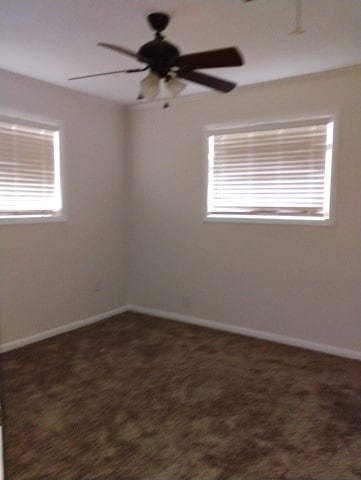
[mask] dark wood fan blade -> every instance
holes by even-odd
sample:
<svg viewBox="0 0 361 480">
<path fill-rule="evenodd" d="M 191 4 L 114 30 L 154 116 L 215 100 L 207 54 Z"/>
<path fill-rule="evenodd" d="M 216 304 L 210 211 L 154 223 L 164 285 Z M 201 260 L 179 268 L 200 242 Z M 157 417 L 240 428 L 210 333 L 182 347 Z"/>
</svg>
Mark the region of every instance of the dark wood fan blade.
<svg viewBox="0 0 361 480">
<path fill-rule="evenodd" d="M 210 75 L 195 71 L 184 71 L 180 70 L 177 72 L 177 76 L 193 82 L 198 83 L 216 90 L 226 93 L 230 91 L 236 87 L 236 84 Z"/>
<path fill-rule="evenodd" d="M 241 66 L 245 63 L 239 51 L 234 47 L 220 49 L 202 52 L 185 55 L 181 55 L 176 61 L 175 65 L 183 68 L 192 70 L 196 69 Z"/>
<path fill-rule="evenodd" d="M 102 76 L 106 75 L 110 75 L 120 73 L 127 73 L 140 72 L 144 71 L 150 67 L 146 67 L 142 69 L 136 69 L 120 70 L 108 72 L 100 73 L 96 74 L 92 74 L 83 76 L 73 77 L 72 77 L 67 80 L 75 80 L 88 78 Z"/>
<path fill-rule="evenodd" d="M 126 55 L 136 59 L 139 59 L 136 53 L 126 48 L 112 44 L 100 42 L 96 45 L 99 46 L 104 47 Z"/>
</svg>

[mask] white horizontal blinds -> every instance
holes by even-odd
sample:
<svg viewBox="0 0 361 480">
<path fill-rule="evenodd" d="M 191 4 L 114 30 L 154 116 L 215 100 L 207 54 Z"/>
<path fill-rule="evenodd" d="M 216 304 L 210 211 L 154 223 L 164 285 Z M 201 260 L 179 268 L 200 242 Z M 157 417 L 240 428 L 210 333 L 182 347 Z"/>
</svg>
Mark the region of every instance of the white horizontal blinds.
<svg viewBox="0 0 361 480">
<path fill-rule="evenodd" d="M 327 157 L 329 136 L 327 127 L 328 121 L 324 121 L 317 124 L 267 129 L 255 131 L 224 133 L 218 133 L 209 138 L 209 187 L 208 206 L 209 213 L 219 214 L 224 213 L 252 214 L 324 216 L 325 210 L 325 183 L 328 178 L 326 161 Z"/>
<path fill-rule="evenodd" d="M 58 132 L 41 128 L 36 128 L 10 123 L 0 122 L 0 215 L 12 215 L 48 213 L 53 213 L 60 208 L 58 187 L 55 175 L 57 170 L 56 161 L 57 155 L 55 151 L 58 144 Z"/>
</svg>

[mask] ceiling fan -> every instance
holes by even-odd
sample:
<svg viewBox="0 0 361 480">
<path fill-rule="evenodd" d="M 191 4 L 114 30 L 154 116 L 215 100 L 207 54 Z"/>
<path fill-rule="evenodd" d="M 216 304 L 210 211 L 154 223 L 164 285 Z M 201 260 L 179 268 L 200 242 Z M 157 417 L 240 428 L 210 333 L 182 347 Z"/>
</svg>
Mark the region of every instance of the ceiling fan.
<svg viewBox="0 0 361 480">
<path fill-rule="evenodd" d="M 237 85 L 232 82 L 197 71 L 199 69 L 242 66 L 244 61 L 239 51 L 234 47 L 225 48 L 182 55 L 177 47 L 166 40 L 161 33 L 168 25 L 170 18 L 166 13 L 154 12 L 147 16 L 149 24 L 155 32 L 155 39 L 141 46 L 137 53 L 126 48 L 112 44 L 100 42 L 97 45 L 131 57 L 146 65 L 144 68 L 121 70 L 69 78 L 69 80 L 77 80 L 87 78 L 120 73 L 131 73 L 149 70 L 149 75 L 140 82 L 140 93 L 137 99 L 157 97 L 160 89 L 160 81 L 163 80 L 173 98 L 178 95 L 187 85 L 178 79 L 191 81 L 224 93 L 231 91 Z"/>
</svg>

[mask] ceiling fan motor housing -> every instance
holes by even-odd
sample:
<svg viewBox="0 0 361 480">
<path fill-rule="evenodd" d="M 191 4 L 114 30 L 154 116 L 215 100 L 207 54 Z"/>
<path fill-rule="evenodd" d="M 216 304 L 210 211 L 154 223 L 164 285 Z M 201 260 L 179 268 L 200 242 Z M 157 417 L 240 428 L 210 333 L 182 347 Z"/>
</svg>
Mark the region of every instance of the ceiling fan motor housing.
<svg viewBox="0 0 361 480">
<path fill-rule="evenodd" d="M 137 54 L 137 59 L 146 59 L 147 63 L 149 63 L 151 71 L 156 72 L 162 79 L 168 75 L 171 68 L 175 63 L 180 54 L 179 49 L 167 41 L 160 39 L 156 38 L 141 47 Z"/>
</svg>

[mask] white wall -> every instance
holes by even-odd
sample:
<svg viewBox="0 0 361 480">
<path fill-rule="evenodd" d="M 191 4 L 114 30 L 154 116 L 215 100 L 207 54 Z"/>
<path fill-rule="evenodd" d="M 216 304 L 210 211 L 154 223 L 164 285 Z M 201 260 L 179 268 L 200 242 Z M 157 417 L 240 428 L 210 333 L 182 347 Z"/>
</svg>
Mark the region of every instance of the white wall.
<svg viewBox="0 0 361 480">
<path fill-rule="evenodd" d="M 110 103 L 3 71 L 1 109 L 19 111 L 62 122 L 65 149 L 68 220 L 63 223 L 0 226 L 0 305 L 2 343 L 10 342 L 130 304 L 188 315 L 355 350 L 360 347 L 361 287 L 361 136 L 361 68 L 357 67 L 323 74 L 245 87 L 226 95 L 216 94 L 180 101 L 164 111 L 159 105 L 131 109 L 127 112 Z M 202 146 L 202 130 L 205 124 L 234 121 L 252 122 L 326 112 L 339 110 L 340 118 L 337 179 L 336 223 L 334 227 L 215 223 L 202 223 L 204 165 Z M 192 295 L 192 306 L 188 309 L 182 306 L 182 295 Z M 94 293 L 96 281 L 103 282 L 103 290 Z"/>
<path fill-rule="evenodd" d="M 110 103 L 34 80 L 5 72 L 1 72 L 1 112 L 13 110 L 59 121 L 63 124 L 63 138 L 64 142 L 63 159 L 66 164 L 65 193 L 68 209 L 68 220 L 63 223 L 4 225 L 0 227 L 0 257 L 1 341 L 5 343 L 105 312 L 121 306 L 125 303 L 124 272 L 124 176 L 123 168 L 124 111 Z M 93 292 L 97 281 L 103 282 L 101 291 Z"/>
<path fill-rule="evenodd" d="M 127 174 L 128 185 L 127 214 L 128 303 L 189 315 L 355 350 L 359 349 L 361 333 L 360 323 L 361 311 L 361 134 L 361 69 L 357 67 L 311 76 L 244 87 L 226 95 L 209 95 L 172 104 L 168 110 L 163 110 L 160 105 L 132 109 L 129 114 L 131 144 Z M 202 154 L 202 129 L 207 124 L 233 121 L 254 122 L 264 119 L 282 119 L 330 111 L 339 111 L 340 119 L 337 178 L 336 225 L 332 227 L 315 226 L 215 223 L 202 223 L 204 168 Z M 192 295 L 192 308 L 182 308 L 182 295 Z"/>
</svg>

